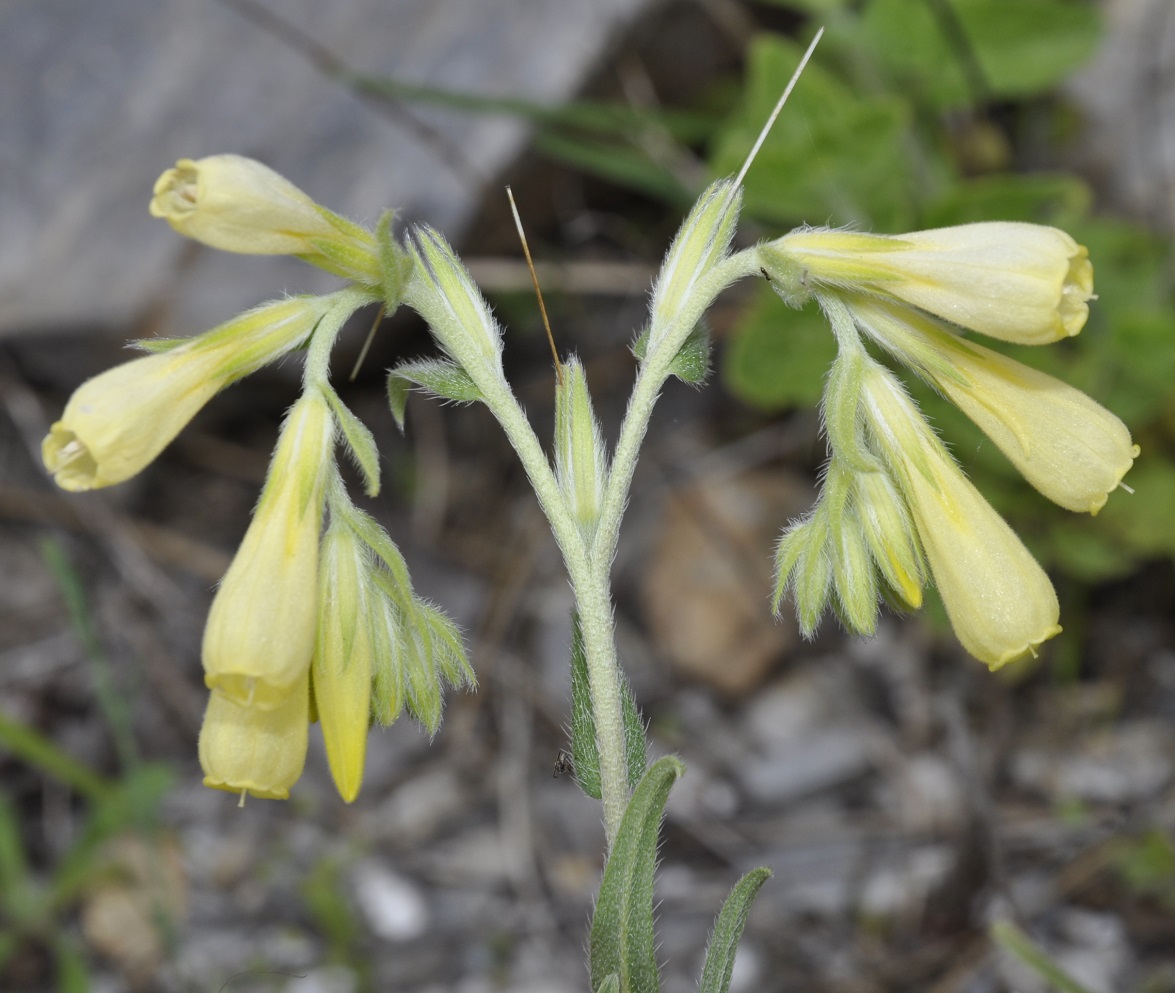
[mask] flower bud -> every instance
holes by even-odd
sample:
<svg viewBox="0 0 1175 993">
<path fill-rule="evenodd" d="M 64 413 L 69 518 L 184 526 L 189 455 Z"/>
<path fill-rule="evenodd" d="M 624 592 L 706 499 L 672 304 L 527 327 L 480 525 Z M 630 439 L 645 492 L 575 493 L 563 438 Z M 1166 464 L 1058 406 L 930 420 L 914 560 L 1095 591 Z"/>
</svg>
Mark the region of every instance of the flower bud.
<svg viewBox="0 0 1175 993">
<path fill-rule="evenodd" d="M 213 395 L 230 383 L 281 357 L 304 341 L 324 314 L 328 298 L 300 297 L 264 305 L 169 350 L 135 359 L 88 380 L 76 391 L 41 446 L 44 463 L 59 486 L 70 491 L 84 491 L 120 483 L 135 475 L 154 459 Z"/>
<path fill-rule="evenodd" d="M 492 384 L 506 385 L 501 365 L 501 331 L 480 291 L 462 262 L 441 234 L 428 226 L 417 229 L 408 249 L 413 261 L 413 272 L 405 292 L 405 302 L 423 316 L 442 349 L 461 366 L 477 387 L 483 391 Z"/>
<path fill-rule="evenodd" d="M 318 556 L 325 485 L 330 464 L 334 424 L 326 401 L 317 390 L 304 394 L 287 415 L 258 506 L 241 545 L 214 598 L 205 631 L 202 652 L 206 684 L 237 703 L 265 709 L 281 706 L 308 671 L 315 646 L 318 590 Z"/>
<path fill-rule="evenodd" d="M 1064 232 L 1051 227 L 1017 222 L 985 222 L 891 236 L 820 229 L 797 230 L 759 249 L 765 271 L 782 286 L 823 286 L 878 295 L 917 307 L 954 324 L 1009 342 L 1040 345 L 1079 333 L 1087 319 L 1094 278 L 1087 251 Z"/>
<path fill-rule="evenodd" d="M 854 474 L 852 504 L 866 543 L 879 572 L 895 598 L 908 610 L 916 610 L 922 606 L 922 589 L 925 584 L 925 566 L 920 545 L 907 507 L 888 472 L 880 469 L 872 472 L 861 471 Z"/>
<path fill-rule="evenodd" d="M 576 521 L 587 534 L 593 532 L 598 519 L 607 477 L 607 463 L 603 439 L 593 409 L 582 364 L 573 357 L 563 367 L 563 377 L 556 387 L 556 423 L 554 444 L 555 448 L 556 475 L 566 503 Z"/>
<path fill-rule="evenodd" d="M 365 550 L 351 529 L 334 522 L 323 539 L 319 577 L 318 622 L 316 648 L 311 668 L 314 696 L 332 778 L 341 797 L 349 803 L 357 797 L 362 782 L 372 697 L 372 598 L 367 576 L 370 567 Z"/>
<path fill-rule="evenodd" d="M 201 766 L 205 774 L 204 785 L 230 792 L 273 799 L 287 799 L 290 787 L 300 778 L 307 753 L 309 692 L 308 676 L 304 675 L 275 707 L 266 709 L 240 704 L 218 692 L 211 693 L 200 734 L 198 749 Z"/>
<path fill-rule="evenodd" d="M 241 155 L 223 154 L 197 160 L 183 159 L 157 179 L 149 209 L 152 216 L 165 219 L 179 233 L 217 249 L 246 254 L 298 255 L 325 268 L 372 283 L 379 283 L 380 268 L 375 240 L 372 234 L 316 204 L 310 197 L 279 174 L 259 162 Z"/>
<path fill-rule="evenodd" d="M 651 331 L 645 355 L 651 357 L 675 326 L 679 326 L 678 347 L 697 322 L 711 299 L 698 300 L 694 291 L 700 281 L 727 255 L 737 224 L 741 202 L 741 190 L 727 179 L 712 184 L 699 198 L 679 230 L 667 254 L 655 284 L 651 306 Z"/>
<path fill-rule="evenodd" d="M 900 481 L 928 561 L 957 637 L 968 652 L 994 669 L 1035 650 L 1036 646 L 1060 632 L 1058 600 L 1047 576 L 1009 526 L 967 480 L 895 378 L 876 362 L 863 378 L 864 406 L 872 434 L 891 470 Z"/>
</svg>

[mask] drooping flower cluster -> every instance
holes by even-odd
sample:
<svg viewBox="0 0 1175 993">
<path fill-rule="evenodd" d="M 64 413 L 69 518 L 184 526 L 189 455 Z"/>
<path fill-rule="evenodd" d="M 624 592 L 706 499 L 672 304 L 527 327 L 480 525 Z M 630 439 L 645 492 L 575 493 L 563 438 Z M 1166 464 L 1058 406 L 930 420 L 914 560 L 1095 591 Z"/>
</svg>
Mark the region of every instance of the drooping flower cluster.
<svg viewBox="0 0 1175 993">
<path fill-rule="evenodd" d="M 863 340 L 871 340 L 950 399 L 980 427 L 1037 490 L 1066 509 L 1097 514 L 1139 453 L 1120 419 L 1077 390 L 961 336 L 967 330 L 1022 344 L 1047 344 L 1079 333 L 1087 319 L 1093 272 L 1085 249 L 1057 229 L 1027 223 L 971 224 L 892 237 L 827 230 L 799 230 L 758 248 L 763 268 L 784 300 L 797 307 L 814 296 L 838 337 L 838 355 L 829 378 L 823 409 L 831 457 L 820 499 L 812 513 L 786 530 L 777 549 L 776 609 L 789 589 L 796 601 L 803 632 L 810 635 L 829 604 L 851 630 L 867 634 L 875 627 L 879 597 L 906 609 L 918 608 L 929 568 L 963 647 L 994 669 L 1026 654 L 1060 631 L 1058 601 L 1049 579 L 1016 535 L 969 482 L 896 377 L 864 349 Z"/>
<path fill-rule="evenodd" d="M 198 747 L 207 785 L 239 794 L 284 799 L 301 774 L 307 752 L 309 723 L 320 721 L 331 772 L 340 795 L 349 802 L 360 792 L 369 724 L 391 724 L 405 707 L 433 733 L 440 722 L 442 685 L 473 682 L 460 637 L 448 618 L 415 595 L 402 557 L 382 528 L 351 503 L 334 460 L 340 435 L 364 472 L 369 495 L 378 492 L 378 456 L 370 433 L 342 403 L 327 379 L 330 348 L 351 312 L 384 296 L 398 263 L 381 255 L 374 235 L 321 207 L 279 175 L 253 160 L 229 155 L 179 163 L 158 180 L 150 211 L 190 237 L 223 250 L 259 254 L 292 254 L 353 281 L 349 288 L 322 297 L 297 297 L 264 305 L 195 338 L 139 343 L 153 353 L 105 372 L 80 386 L 42 444 L 45 464 L 62 488 L 80 492 L 126 481 L 150 463 L 218 390 L 298 349 L 307 349 L 303 393 L 287 414 L 251 525 L 213 600 L 201 654 L 210 696 Z"/>
</svg>

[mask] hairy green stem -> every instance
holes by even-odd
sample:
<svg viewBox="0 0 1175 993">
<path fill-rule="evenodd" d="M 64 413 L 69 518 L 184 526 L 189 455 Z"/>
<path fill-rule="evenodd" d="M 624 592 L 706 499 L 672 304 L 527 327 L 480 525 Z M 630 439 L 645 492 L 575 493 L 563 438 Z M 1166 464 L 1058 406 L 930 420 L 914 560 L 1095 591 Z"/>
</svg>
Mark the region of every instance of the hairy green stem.
<svg viewBox="0 0 1175 993">
<path fill-rule="evenodd" d="M 755 250 L 743 251 L 718 263 L 697 285 L 688 304 L 678 314 L 657 347 L 641 366 L 613 460 L 598 524 L 589 547 L 566 502 L 552 467 L 521 407 L 501 374 L 478 364 L 464 366 L 517 453 L 562 552 L 576 598 L 580 618 L 599 755 L 602 803 L 609 850 L 615 841 L 629 799 L 627 754 L 619 663 L 616 649 L 610 574 L 621 519 L 626 504 L 640 448 L 655 402 L 679 349 L 716 296 L 730 284 L 754 272 L 758 264 Z M 434 326 L 445 315 L 430 315 L 435 302 L 410 282 L 405 291 L 405 302 Z"/>
<path fill-rule="evenodd" d="M 353 286 L 332 294 L 327 298 L 333 300 L 331 307 L 322 318 L 309 340 L 303 374 L 303 389 L 319 388 L 329 384 L 329 367 L 332 350 L 339 333 L 354 311 L 368 304 L 376 302 L 380 299 L 377 293 L 364 286 Z"/>
<path fill-rule="evenodd" d="M 641 446 L 657 399 L 679 349 L 718 294 L 738 280 L 757 272 L 758 258 L 755 249 L 747 249 L 724 259 L 698 282 L 690 302 L 675 319 L 673 328 L 663 339 L 655 354 L 647 356 L 640 369 L 620 432 L 610 468 L 608 483 L 601 505 L 601 515 L 594 537 L 591 550 L 593 568 L 607 578 L 615 553 L 620 525 L 627 502 Z M 650 341 L 655 337 L 651 328 Z"/>
<path fill-rule="evenodd" d="M 627 752 L 623 721 L 622 694 L 616 650 L 608 573 L 593 568 L 579 526 L 569 511 L 547 457 L 513 394 L 500 385 L 483 388 L 485 399 L 517 453 L 561 549 L 576 598 L 582 628 L 590 694 L 595 721 L 600 764 L 601 790 L 608 847 L 612 849 L 628 800 Z"/>
</svg>

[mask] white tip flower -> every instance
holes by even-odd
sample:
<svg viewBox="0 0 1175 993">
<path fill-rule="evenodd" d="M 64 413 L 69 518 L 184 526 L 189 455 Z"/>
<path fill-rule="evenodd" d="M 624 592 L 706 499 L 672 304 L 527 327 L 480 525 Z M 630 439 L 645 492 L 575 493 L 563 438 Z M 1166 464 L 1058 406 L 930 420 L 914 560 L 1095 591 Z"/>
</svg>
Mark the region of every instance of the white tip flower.
<svg viewBox="0 0 1175 993">
<path fill-rule="evenodd" d="M 205 631 L 202 653 L 206 685 L 238 703 L 264 709 L 282 706 L 309 671 L 316 640 L 319 548 L 326 480 L 331 462 L 334 424 L 327 402 L 317 390 L 310 390 L 289 410 L 260 501 L 241 545 L 214 598 Z"/>
<path fill-rule="evenodd" d="M 863 377 L 863 409 L 873 441 L 901 485 L 927 559 L 957 637 L 968 652 L 994 669 L 1034 651 L 1036 647 L 1060 632 L 1058 599 L 1048 578 L 1017 536 L 965 477 L 897 381 L 888 371 L 874 362 Z"/>
<path fill-rule="evenodd" d="M 1140 452 L 1123 421 L 1085 394 L 1063 382 L 952 333 L 930 319 L 877 299 L 856 298 L 849 305 L 860 327 L 896 357 L 926 379 L 973 420 L 1038 491 L 1057 504 L 1075 512 L 1098 513 Z"/>
<path fill-rule="evenodd" d="M 327 210 L 275 171 L 253 159 L 233 154 L 220 154 L 196 160 L 184 159 L 158 177 L 149 209 L 152 216 L 164 219 L 179 233 L 214 248 L 237 253 L 300 256 L 331 271 L 377 284 L 379 280 L 379 263 L 375 240 L 371 233 Z"/>
<path fill-rule="evenodd" d="M 226 385 L 281 357 L 304 342 L 330 305 L 328 298 L 300 297 L 261 306 L 221 326 L 163 352 L 145 356 L 109 370 L 85 382 L 72 396 L 59 421 L 53 424 L 42 445 L 43 461 L 59 486 L 70 491 L 84 491 L 113 485 L 131 478 L 152 462 L 203 406 Z"/>
<path fill-rule="evenodd" d="M 1094 277 L 1087 250 L 1058 228 L 1018 222 L 984 222 L 891 236 L 822 229 L 800 229 L 759 248 L 764 268 L 786 300 L 798 304 L 819 287 L 875 294 L 911 305 L 952 323 L 998 339 L 1024 344 L 1045 344 L 1079 333 L 1086 322 Z"/>
<path fill-rule="evenodd" d="M 308 748 L 309 675 L 305 674 L 290 690 L 279 706 L 267 709 L 241 704 L 217 692 L 211 693 L 200 734 L 198 749 L 205 785 L 244 796 L 248 794 L 268 799 L 287 799 L 290 787 L 301 777 Z"/>
</svg>

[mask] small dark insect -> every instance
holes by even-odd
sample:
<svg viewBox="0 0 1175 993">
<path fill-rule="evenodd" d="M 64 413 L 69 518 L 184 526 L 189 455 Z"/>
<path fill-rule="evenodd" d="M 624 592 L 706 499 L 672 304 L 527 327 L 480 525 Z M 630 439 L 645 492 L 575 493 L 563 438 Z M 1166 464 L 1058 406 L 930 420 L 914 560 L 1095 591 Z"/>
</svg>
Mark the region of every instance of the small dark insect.
<svg viewBox="0 0 1175 993">
<path fill-rule="evenodd" d="M 553 771 L 553 778 L 559 778 L 565 775 L 574 774 L 574 762 L 571 753 L 564 749 L 559 749 L 555 761 Z"/>
<path fill-rule="evenodd" d="M 772 282 L 771 277 L 768 273 L 765 268 L 761 267 L 760 271 L 764 278 L 766 280 L 770 283 Z"/>
</svg>

